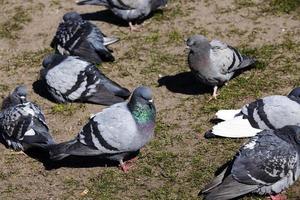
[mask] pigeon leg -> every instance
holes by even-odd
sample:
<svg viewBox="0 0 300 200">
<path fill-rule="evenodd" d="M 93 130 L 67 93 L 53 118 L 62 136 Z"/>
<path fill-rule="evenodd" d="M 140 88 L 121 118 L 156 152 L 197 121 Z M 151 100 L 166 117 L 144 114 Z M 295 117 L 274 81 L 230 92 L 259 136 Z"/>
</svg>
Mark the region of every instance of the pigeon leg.
<svg viewBox="0 0 300 200">
<path fill-rule="evenodd" d="M 287 199 L 286 195 L 282 194 L 278 194 L 276 195 L 269 195 L 271 196 L 267 199 L 274 200 L 287 200 Z"/>
<path fill-rule="evenodd" d="M 129 22 L 130 30 L 133 32 L 139 32 L 140 30 L 138 25 L 133 25 L 132 22 Z"/>
<path fill-rule="evenodd" d="M 210 101 L 214 99 L 217 99 L 218 94 L 217 93 L 218 86 L 214 86 L 213 91 L 212 97 L 210 97 L 208 101 Z"/>
<path fill-rule="evenodd" d="M 127 173 L 129 170 L 129 169 L 133 167 L 133 163 L 139 158 L 135 157 L 131 159 L 124 162 L 122 161 L 124 160 L 120 160 L 120 167 L 123 172 Z"/>
</svg>

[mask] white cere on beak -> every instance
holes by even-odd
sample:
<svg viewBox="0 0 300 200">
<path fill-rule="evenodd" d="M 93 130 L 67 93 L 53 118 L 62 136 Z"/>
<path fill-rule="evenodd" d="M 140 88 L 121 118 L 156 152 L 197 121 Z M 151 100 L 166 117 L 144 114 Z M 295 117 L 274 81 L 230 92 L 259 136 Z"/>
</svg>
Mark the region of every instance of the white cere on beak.
<svg viewBox="0 0 300 200">
<path fill-rule="evenodd" d="M 151 104 L 153 101 L 153 99 L 148 100 Z"/>
</svg>

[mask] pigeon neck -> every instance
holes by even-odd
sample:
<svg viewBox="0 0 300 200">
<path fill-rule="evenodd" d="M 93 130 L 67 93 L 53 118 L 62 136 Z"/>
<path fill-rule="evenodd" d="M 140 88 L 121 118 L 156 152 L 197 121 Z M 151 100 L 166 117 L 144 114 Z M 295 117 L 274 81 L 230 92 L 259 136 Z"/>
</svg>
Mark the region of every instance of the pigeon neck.
<svg viewBox="0 0 300 200">
<path fill-rule="evenodd" d="M 137 101 L 136 99 L 132 98 L 128 104 L 129 109 L 131 112 L 134 119 L 139 127 L 144 128 L 150 126 L 149 128 L 153 126 L 154 126 L 155 116 L 155 108 L 153 104 L 151 103 L 142 103 Z"/>
<path fill-rule="evenodd" d="M 8 96 L 10 97 L 5 98 L 3 101 L 1 109 L 3 110 L 7 108 L 12 107 L 17 105 L 26 103 L 27 102 L 25 97 L 25 99 L 21 99 L 17 97 L 13 96 Z"/>
<path fill-rule="evenodd" d="M 210 65 L 210 50 L 206 49 L 199 48 L 195 48 L 190 51 L 190 58 L 192 63 L 197 63 L 198 67 L 199 66 L 205 67 Z"/>
</svg>

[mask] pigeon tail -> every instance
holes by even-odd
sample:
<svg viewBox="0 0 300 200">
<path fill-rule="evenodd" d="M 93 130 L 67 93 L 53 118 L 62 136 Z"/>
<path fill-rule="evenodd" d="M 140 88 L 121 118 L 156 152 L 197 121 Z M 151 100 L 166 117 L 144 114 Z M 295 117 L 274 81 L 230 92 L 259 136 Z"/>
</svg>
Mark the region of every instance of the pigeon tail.
<svg viewBox="0 0 300 200">
<path fill-rule="evenodd" d="M 109 6 L 109 4 L 107 0 L 80 0 L 76 1 L 77 5 L 94 5 L 105 6 Z"/>
<path fill-rule="evenodd" d="M 214 188 L 210 190 L 203 192 L 204 196 L 204 200 L 227 200 L 235 198 L 246 194 L 258 189 L 259 186 L 257 185 L 247 185 L 239 182 L 234 179 L 232 175 L 228 175 L 221 184 Z"/>
<path fill-rule="evenodd" d="M 107 88 L 103 87 L 98 87 L 97 93 L 95 93 L 91 96 L 87 98 L 87 101 L 93 103 L 104 105 L 113 105 L 113 104 L 122 102 L 127 99 L 130 95 L 130 91 L 127 89 L 122 87 L 116 83 L 110 80 L 110 85 L 107 86 Z"/>
<path fill-rule="evenodd" d="M 226 121 L 224 120 L 229 120 L 234 118 L 242 111 L 239 109 L 237 110 L 220 110 L 215 114 L 218 120 L 219 119 Z"/>
<path fill-rule="evenodd" d="M 115 59 L 113 55 L 108 51 L 99 50 L 101 51 L 96 50 L 96 51 L 100 58 L 99 60 L 101 60 L 105 62 L 111 62 L 115 61 Z M 96 61 L 98 60 L 94 60 L 94 63 L 98 62 Z"/>
<path fill-rule="evenodd" d="M 243 55 L 242 58 L 243 56 L 243 61 L 242 62 L 239 66 L 238 68 L 240 69 L 245 68 L 252 65 L 256 62 L 256 60 L 250 57 L 246 56 Z"/>
<path fill-rule="evenodd" d="M 226 174 L 228 167 L 227 167 L 217 176 L 208 184 L 200 191 L 199 195 L 207 193 L 209 193 L 209 191 L 215 188 L 221 184 Z"/>
<path fill-rule="evenodd" d="M 72 140 L 67 142 L 65 142 L 58 144 L 52 145 L 48 145 L 49 152 L 50 158 L 50 159 L 55 160 L 61 160 L 70 155 L 70 154 L 67 153 L 67 150 L 73 145 L 77 143 L 77 139 Z"/>
<path fill-rule="evenodd" d="M 221 122 L 214 126 L 211 131 L 213 133 L 212 134 L 223 137 L 235 138 L 252 137 L 256 135 L 256 134 L 262 130 L 254 128 L 253 128 L 247 119 L 243 119 L 243 117 L 242 116 L 238 116 L 233 119 Z"/>
</svg>

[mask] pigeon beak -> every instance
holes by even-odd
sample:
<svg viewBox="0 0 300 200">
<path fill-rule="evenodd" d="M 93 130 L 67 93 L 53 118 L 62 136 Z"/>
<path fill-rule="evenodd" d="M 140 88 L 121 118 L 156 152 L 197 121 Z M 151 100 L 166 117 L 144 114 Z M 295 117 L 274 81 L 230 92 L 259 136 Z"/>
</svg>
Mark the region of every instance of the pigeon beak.
<svg viewBox="0 0 300 200">
<path fill-rule="evenodd" d="M 24 96 L 20 96 L 21 102 L 24 103 L 25 103 L 26 97 Z"/>
<path fill-rule="evenodd" d="M 153 99 L 149 99 L 151 100 L 148 100 L 148 102 L 153 103 Z"/>
</svg>

